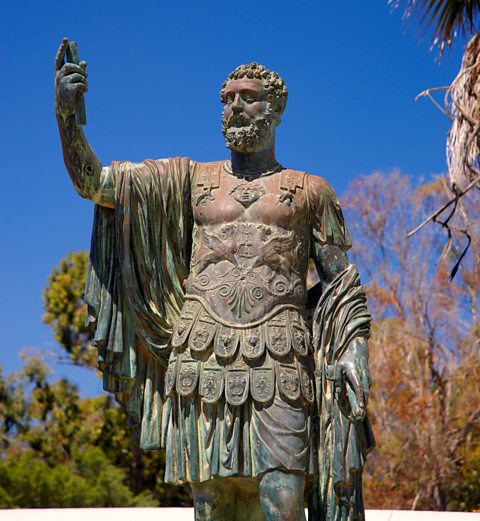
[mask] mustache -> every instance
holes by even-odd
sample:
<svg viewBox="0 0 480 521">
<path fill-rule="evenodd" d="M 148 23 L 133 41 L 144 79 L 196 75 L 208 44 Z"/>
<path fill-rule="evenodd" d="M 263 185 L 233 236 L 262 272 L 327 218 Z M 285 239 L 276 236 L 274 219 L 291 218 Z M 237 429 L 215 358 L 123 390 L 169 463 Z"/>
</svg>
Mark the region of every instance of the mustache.
<svg viewBox="0 0 480 521">
<path fill-rule="evenodd" d="M 252 123 L 252 119 L 244 115 L 238 114 L 233 114 L 225 121 L 225 125 L 227 128 L 236 127 L 243 127 L 248 126 Z"/>
</svg>

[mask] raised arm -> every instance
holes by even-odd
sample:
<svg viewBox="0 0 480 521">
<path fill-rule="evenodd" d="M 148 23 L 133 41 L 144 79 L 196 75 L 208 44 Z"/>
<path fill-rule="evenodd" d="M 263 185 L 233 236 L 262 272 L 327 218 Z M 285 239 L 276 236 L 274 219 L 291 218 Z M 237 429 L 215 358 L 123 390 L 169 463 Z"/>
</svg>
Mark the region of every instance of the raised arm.
<svg viewBox="0 0 480 521">
<path fill-rule="evenodd" d="M 60 46 L 55 59 L 55 109 L 62 147 L 64 162 L 75 188 L 79 195 L 103 206 L 113 207 L 113 201 L 109 194 L 112 190 L 110 177 L 108 169 L 102 169 L 102 165 L 86 139 L 82 129 L 75 121 L 75 107 L 77 95 L 85 93 L 88 89 L 86 67 L 86 62 L 81 62 L 77 65 L 72 63 L 63 63 L 68 44 L 68 39 L 64 38 Z"/>
</svg>

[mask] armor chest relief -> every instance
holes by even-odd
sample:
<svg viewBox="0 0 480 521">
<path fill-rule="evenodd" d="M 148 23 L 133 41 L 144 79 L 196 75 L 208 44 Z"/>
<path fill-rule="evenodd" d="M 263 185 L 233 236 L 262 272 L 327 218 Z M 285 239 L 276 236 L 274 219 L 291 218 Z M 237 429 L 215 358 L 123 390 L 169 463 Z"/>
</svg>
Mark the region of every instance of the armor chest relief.
<svg viewBox="0 0 480 521">
<path fill-rule="evenodd" d="M 242 220 L 275 225 L 289 229 L 308 224 L 308 213 L 306 197 L 304 186 L 305 173 L 290 170 L 286 170 L 267 176 L 249 180 L 238 178 L 221 170 L 221 164 L 213 172 L 208 170 L 202 173 L 197 173 L 193 182 L 193 211 L 195 223 L 200 226 L 205 226 Z"/>
<path fill-rule="evenodd" d="M 287 170 L 252 180 L 240 179 L 223 171 L 221 163 L 196 175 L 194 180 L 192 203 L 195 223 L 193 233 L 193 246 L 190 275 L 187 281 L 186 292 L 187 296 L 201 301 L 214 317 L 227 325 L 251 325 L 263 322 L 284 307 L 303 307 L 305 300 L 305 286 L 309 246 L 309 221 L 307 201 L 303 185 L 305 173 Z"/>
</svg>

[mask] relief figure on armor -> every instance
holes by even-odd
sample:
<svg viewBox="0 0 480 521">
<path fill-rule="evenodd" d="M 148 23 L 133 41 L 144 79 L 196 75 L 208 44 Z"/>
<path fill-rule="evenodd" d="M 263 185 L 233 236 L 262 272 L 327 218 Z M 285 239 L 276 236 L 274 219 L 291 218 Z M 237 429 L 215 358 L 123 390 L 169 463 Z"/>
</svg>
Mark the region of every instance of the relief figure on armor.
<svg viewBox="0 0 480 521">
<path fill-rule="evenodd" d="M 70 43 L 64 38 L 55 60 L 55 107 L 66 166 L 77 193 L 95 203 L 90 263 L 85 292 L 93 345 L 97 347 L 104 386 L 128 412 L 136 443 L 144 450 L 166 449 L 165 482 L 192 486 L 196 521 L 282 520 L 305 521 L 304 500 L 311 520 L 363 519 L 362 469 L 374 442 L 366 410 L 369 392 L 368 343 L 371 320 L 357 270 L 346 257 L 351 243 L 335 191 L 323 178 L 280 165 L 275 156 L 275 133 L 287 103 L 287 86 L 278 74 L 255 62 L 237 67 L 225 80 L 219 96 L 223 105 L 221 125 L 230 158 L 201 164 L 186 157 L 102 165 L 87 141 L 78 118 L 79 102 L 87 90 L 86 63 L 64 59 Z M 314 261 L 321 282 L 307 292 L 306 279 L 310 258 Z"/>
</svg>

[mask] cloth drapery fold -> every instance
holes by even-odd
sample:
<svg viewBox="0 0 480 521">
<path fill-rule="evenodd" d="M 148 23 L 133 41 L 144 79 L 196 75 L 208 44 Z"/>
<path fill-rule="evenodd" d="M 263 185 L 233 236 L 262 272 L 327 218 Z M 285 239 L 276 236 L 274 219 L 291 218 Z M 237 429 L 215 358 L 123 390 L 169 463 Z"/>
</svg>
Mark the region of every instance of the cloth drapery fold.
<svg viewBox="0 0 480 521">
<path fill-rule="evenodd" d="M 184 302 L 183 284 L 188 275 L 192 237 L 191 180 L 197 165 L 185 157 L 139 163 L 113 163 L 110 168 L 115 190 L 115 209 L 96 206 L 85 298 L 88 305 L 87 321 L 93 334 L 92 344 L 98 349 L 98 363 L 103 375 L 104 389 L 114 394 L 118 402 L 126 408 L 139 445 L 144 449 L 162 448 L 165 428 L 160 419 L 168 417 L 168 406 L 164 401 L 165 372 L 169 353 L 169 339 Z M 368 419 L 361 422 L 352 422 L 348 395 L 352 392 L 347 383 L 337 376 L 336 364 L 355 337 L 368 337 L 371 317 L 366 309 L 365 298 L 356 268 L 351 266 L 324 289 L 313 318 L 313 331 L 316 367 L 317 415 L 313 417 L 317 433 L 316 448 L 318 456 L 319 472 L 313 492 L 310 508 L 311 519 L 348 520 L 362 518 L 364 510 L 361 488 L 361 475 L 366 456 L 375 443 Z M 350 245 L 350 239 L 344 225 L 340 208 L 332 190 L 319 185 L 319 194 L 311 192 L 312 245 L 335 244 L 346 250 Z"/>
<path fill-rule="evenodd" d="M 160 449 L 164 375 L 169 353 L 168 343 L 175 322 L 179 315 L 184 301 L 183 281 L 187 278 L 190 254 L 192 219 L 190 197 L 190 177 L 193 163 L 187 158 L 174 158 L 169 160 L 146 161 L 142 163 L 115 162 L 110 167 L 115 189 L 115 210 L 96 205 L 85 297 L 88 307 L 87 321 L 93 336 L 92 345 L 98 348 L 98 365 L 103 374 L 103 388 L 114 394 L 118 402 L 126 408 L 131 426 L 135 428 L 138 442 L 143 449 Z"/>
<path fill-rule="evenodd" d="M 358 271 L 354 265 L 350 265 L 345 271 L 340 274 L 327 286 L 318 303 L 314 314 L 312 327 L 315 356 L 315 378 L 318 415 L 317 423 L 318 431 L 318 475 L 312 495 L 310 507 L 310 519 L 336 521 L 364 519 L 364 507 L 362 491 L 362 471 L 367 455 L 374 447 L 375 442 L 368 417 L 361 421 L 352 420 L 350 400 L 354 397 L 353 390 L 340 372 L 337 363 L 347 351 L 352 340 L 359 337 L 369 338 L 371 317 L 367 310 L 365 294 L 361 286 Z"/>
</svg>

